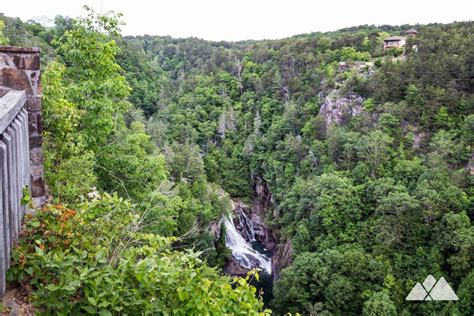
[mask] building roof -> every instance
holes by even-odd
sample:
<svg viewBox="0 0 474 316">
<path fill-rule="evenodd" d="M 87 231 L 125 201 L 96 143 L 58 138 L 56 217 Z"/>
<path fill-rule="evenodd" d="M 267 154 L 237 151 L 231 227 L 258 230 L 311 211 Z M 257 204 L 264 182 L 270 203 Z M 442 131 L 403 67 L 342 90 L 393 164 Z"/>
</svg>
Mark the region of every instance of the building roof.
<svg viewBox="0 0 474 316">
<path fill-rule="evenodd" d="M 408 29 L 405 33 L 408 34 L 418 34 L 418 32 L 413 28 Z"/>
<path fill-rule="evenodd" d="M 404 40 L 405 38 L 401 36 L 391 36 L 389 37 L 384 39 L 384 41 L 397 41 Z"/>
</svg>

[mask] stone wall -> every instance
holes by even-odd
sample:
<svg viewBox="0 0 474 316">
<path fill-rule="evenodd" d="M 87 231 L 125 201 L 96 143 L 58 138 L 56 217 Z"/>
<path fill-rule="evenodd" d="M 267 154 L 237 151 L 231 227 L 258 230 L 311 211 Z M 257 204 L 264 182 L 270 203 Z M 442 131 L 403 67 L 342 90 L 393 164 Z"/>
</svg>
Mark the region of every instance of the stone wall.
<svg viewBox="0 0 474 316">
<path fill-rule="evenodd" d="M 29 48 L 5 46 L 0 46 L 0 97 L 4 95 L 11 90 L 25 90 L 27 97 L 27 105 L 29 132 L 31 182 L 31 195 L 35 206 L 41 206 L 45 203 L 46 195 L 43 166 L 42 137 L 41 91 L 40 78 L 40 63 L 39 48 Z"/>
</svg>

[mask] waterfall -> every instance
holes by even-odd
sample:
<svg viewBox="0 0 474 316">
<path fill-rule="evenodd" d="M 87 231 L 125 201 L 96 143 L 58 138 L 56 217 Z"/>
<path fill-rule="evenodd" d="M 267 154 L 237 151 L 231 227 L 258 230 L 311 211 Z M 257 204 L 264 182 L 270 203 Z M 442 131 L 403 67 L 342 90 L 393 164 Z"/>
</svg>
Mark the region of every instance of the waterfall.
<svg viewBox="0 0 474 316">
<path fill-rule="evenodd" d="M 243 229 L 245 229 L 247 234 L 248 238 L 251 242 L 256 240 L 255 237 L 254 227 L 253 222 L 249 219 L 245 213 L 241 208 L 237 208 L 238 213 L 240 222 L 243 225 Z"/>
<path fill-rule="evenodd" d="M 226 245 L 232 252 L 232 254 L 236 261 L 243 267 L 249 269 L 255 268 L 257 267 L 263 270 L 269 274 L 271 274 L 271 258 L 253 248 L 252 244 L 246 241 L 242 236 L 235 226 L 231 216 L 224 216 L 223 218 L 226 229 L 226 238 L 225 236 Z M 248 221 L 244 223 L 251 234 L 251 240 L 255 240 L 253 230 L 253 226 L 247 224 L 252 222 L 246 218 Z"/>
</svg>

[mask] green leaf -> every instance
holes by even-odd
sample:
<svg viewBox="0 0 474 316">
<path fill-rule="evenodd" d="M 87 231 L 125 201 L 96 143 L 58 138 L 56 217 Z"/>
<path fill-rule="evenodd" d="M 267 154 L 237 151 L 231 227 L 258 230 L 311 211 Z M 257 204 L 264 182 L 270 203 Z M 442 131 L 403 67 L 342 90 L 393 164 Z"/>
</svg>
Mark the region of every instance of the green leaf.
<svg viewBox="0 0 474 316">
<path fill-rule="evenodd" d="M 92 305 L 95 306 L 97 306 L 97 302 L 96 299 L 95 299 L 92 297 L 87 297 L 88 302 Z"/>
<path fill-rule="evenodd" d="M 96 314 L 96 309 L 94 307 L 88 306 L 83 306 L 83 309 L 89 314 Z"/>
<path fill-rule="evenodd" d="M 32 227 L 37 228 L 40 226 L 40 222 L 36 220 L 31 220 L 33 221 L 29 221 L 28 224 L 28 225 Z"/>
<path fill-rule="evenodd" d="M 99 315 L 104 316 L 112 316 L 112 313 L 107 310 L 100 310 L 99 313 Z"/>
<path fill-rule="evenodd" d="M 178 296 L 181 301 L 185 301 L 186 300 L 188 296 L 186 291 L 180 288 L 178 288 L 177 293 L 178 291 Z"/>
<path fill-rule="evenodd" d="M 35 251 L 38 255 L 43 256 L 44 256 L 44 253 L 42 249 L 36 246 L 35 247 Z"/>
</svg>

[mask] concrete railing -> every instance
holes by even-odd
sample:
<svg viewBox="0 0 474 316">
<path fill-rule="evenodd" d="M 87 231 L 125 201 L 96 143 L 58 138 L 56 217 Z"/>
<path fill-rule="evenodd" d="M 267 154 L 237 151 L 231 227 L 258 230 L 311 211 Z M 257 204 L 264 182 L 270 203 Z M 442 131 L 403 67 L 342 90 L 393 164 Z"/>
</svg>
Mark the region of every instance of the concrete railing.
<svg viewBox="0 0 474 316">
<path fill-rule="evenodd" d="M 20 230 L 23 216 L 26 212 L 26 207 L 22 202 L 24 195 L 29 189 L 30 175 L 28 121 L 26 106 L 27 99 L 25 91 L 10 91 L 0 99 L 0 232 L 0 295 L 3 295 L 6 286 L 5 273 L 9 266 L 10 260 L 11 249 L 18 237 Z"/>
<path fill-rule="evenodd" d="M 23 216 L 28 210 L 22 203 L 25 194 L 29 193 L 34 207 L 40 207 L 45 203 L 46 195 L 43 166 L 41 104 L 40 65 L 39 48 L 0 46 L 0 204 L 0 298 L 4 294 L 6 285 L 5 274 L 10 262 L 11 250 L 19 235 Z"/>
</svg>

